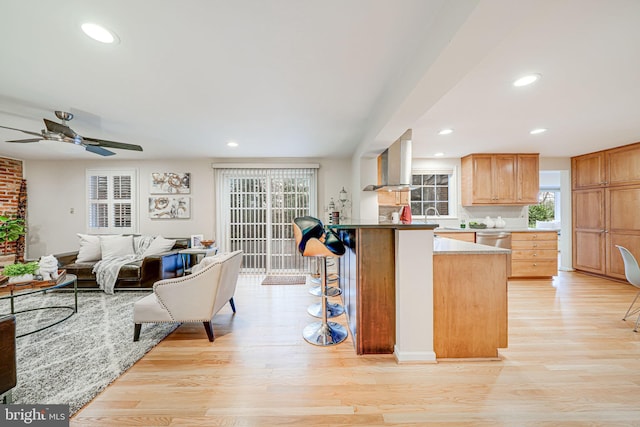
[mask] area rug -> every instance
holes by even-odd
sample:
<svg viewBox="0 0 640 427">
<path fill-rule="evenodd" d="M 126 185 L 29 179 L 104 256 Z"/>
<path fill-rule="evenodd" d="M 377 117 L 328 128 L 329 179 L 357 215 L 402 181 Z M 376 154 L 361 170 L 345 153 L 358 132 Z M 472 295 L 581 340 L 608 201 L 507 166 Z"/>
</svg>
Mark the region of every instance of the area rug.
<svg viewBox="0 0 640 427">
<path fill-rule="evenodd" d="M 70 416 L 91 400 L 177 327 L 177 324 L 153 324 L 143 325 L 140 341 L 133 343 L 133 303 L 150 292 L 121 291 L 111 295 L 95 291 L 78 292 L 78 313 L 51 328 L 17 339 L 17 368 L 18 384 L 13 390 L 13 404 L 70 404 Z M 37 294 L 16 299 L 16 310 L 39 307 L 73 304 L 73 292 L 50 292 L 46 294 Z M 68 313 L 60 310 L 49 309 L 16 315 L 17 323 L 17 335 L 32 329 L 35 321 L 39 325 L 46 325 L 49 319 L 60 319 Z M 8 301 L 0 301 L 0 313 L 10 312 Z"/>
<path fill-rule="evenodd" d="M 266 276 L 261 285 L 302 285 L 306 283 L 306 276 Z"/>
</svg>

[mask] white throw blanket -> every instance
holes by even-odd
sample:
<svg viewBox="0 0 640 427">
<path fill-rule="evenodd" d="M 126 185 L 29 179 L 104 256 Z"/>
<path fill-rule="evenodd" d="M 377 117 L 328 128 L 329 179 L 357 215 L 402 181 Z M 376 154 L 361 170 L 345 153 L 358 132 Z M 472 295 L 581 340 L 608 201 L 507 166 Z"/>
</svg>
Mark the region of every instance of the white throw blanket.
<svg viewBox="0 0 640 427">
<path fill-rule="evenodd" d="M 149 236 L 138 236 L 134 238 L 134 246 L 135 254 L 107 258 L 99 261 L 95 264 L 92 272 L 96 274 L 96 281 L 100 288 L 107 294 L 113 294 L 120 269 L 123 265 L 143 259 L 142 255 L 155 237 Z"/>
<path fill-rule="evenodd" d="M 96 281 L 102 290 L 108 294 L 114 294 L 114 289 L 118 276 L 120 268 L 124 265 L 134 261 L 141 260 L 143 257 L 134 254 L 118 257 L 113 257 L 101 260 L 96 263 L 92 271 L 96 274 Z"/>
</svg>

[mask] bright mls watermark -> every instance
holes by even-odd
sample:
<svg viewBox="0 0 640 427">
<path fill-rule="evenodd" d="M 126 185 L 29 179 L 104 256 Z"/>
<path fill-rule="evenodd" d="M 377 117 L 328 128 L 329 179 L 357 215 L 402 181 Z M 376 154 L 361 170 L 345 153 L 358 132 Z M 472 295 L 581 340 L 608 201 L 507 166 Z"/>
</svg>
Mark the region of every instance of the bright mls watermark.
<svg viewBox="0 0 640 427">
<path fill-rule="evenodd" d="M 9 427 L 14 426 L 54 427 L 69 427 L 69 405 L 60 404 L 58 405 L 0 405 L 0 425 Z"/>
</svg>

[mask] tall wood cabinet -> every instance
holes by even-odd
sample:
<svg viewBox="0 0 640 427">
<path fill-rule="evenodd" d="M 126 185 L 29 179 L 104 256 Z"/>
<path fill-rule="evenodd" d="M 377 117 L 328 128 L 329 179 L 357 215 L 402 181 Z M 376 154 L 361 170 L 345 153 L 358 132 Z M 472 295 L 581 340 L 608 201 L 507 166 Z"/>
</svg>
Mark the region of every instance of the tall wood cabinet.
<svg viewBox="0 0 640 427">
<path fill-rule="evenodd" d="M 537 199 L 539 188 L 539 154 L 505 154 L 500 153 L 496 154 L 472 154 L 461 158 L 462 198 L 462 206 L 505 205 L 525 205 L 537 203 Z"/>
<path fill-rule="evenodd" d="M 623 262 L 616 245 L 624 246 L 640 259 L 640 218 L 637 213 L 640 212 L 640 143 L 628 145 L 572 158 L 573 263 L 574 269 L 620 279 L 625 279 Z"/>
</svg>

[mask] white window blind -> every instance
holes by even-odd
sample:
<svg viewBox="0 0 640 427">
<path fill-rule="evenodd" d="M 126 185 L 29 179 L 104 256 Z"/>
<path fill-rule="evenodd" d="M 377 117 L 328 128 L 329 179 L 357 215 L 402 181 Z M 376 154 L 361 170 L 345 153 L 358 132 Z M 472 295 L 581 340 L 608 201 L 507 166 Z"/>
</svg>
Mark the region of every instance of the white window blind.
<svg viewBox="0 0 640 427">
<path fill-rule="evenodd" d="M 292 273 L 308 271 L 310 262 L 298 253 L 293 235 L 292 222 L 295 217 L 309 215 L 316 216 L 316 193 L 317 181 L 315 168 L 216 168 L 215 178 L 216 182 L 216 239 L 221 250 L 230 251 L 240 249 L 244 251 L 243 264 L 243 271 L 256 274 L 273 272 Z"/>
<path fill-rule="evenodd" d="M 87 198 L 88 202 L 87 213 L 87 231 L 92 234 L 135 233 L 137 229 L 137 218 L 136 214 L 137 198 L 137 174 L 135 170 L 103 170 L 89 169 L 87 173 Z"/>
</svg>

